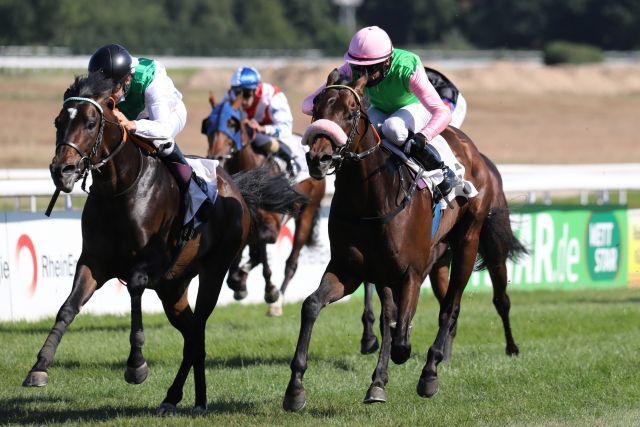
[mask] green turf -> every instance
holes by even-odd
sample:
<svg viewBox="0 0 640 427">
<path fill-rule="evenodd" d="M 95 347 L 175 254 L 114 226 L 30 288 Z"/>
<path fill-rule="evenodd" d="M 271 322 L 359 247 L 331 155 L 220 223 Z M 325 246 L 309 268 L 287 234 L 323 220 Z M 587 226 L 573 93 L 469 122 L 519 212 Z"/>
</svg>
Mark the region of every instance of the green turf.
<svg viewBox="0 0 640 427">
<path fill-rule="evenodd" d="M 144 384 L 135 386 L 124 383 L 123 371 L 128 353 L 128 317 L 81 315 L 64 337 L 52 368 L 48 387 L 31 390 L 20 386 L 52 324 L 52 319 L 34 323 L 0 324 L 0 424 L 181 425 L 430 425 L 437 426 L 486 425 L 619 426 L 639 425 L 640 411 L 640 290 L 548 292 L 512 292 L 512 328 L 522 354 L 516 358 L 506 357 L 501 324 L 486 293 L 465 294 L 452 361 L 439 366 L 440 392 L 432 399 L 420 399 L 415 390 L 428 346 L 434 341 L 437 310 L 432 294 L 424 293 L 414 321 L 412 357 L 403 366 L 390 365 L 386 404 L 362 405 L 377 358 L 359 355 L 361 298 L 324 308 L 315 326 L 305 383 L 308 405 L 302 413 L 286 413 L 280 408 L 290 372 L 289 367 L 299 328 L 300 304 L 288 305 L 282 318 L 266 318 L 266 306 L 229 306 L 216 309 L 207 328 L 207 384 L 209 411 L 204 417 L 190 414 L 194 399 L 192 375 L 187 382 L 178 416 L 167 420 L 153 416 L 177 370 L 181 351 L 181 338 L 161 314 L 145 315 L 146 339 L 144 350 L 150 366 L 150 376 Z"/>
</svg>

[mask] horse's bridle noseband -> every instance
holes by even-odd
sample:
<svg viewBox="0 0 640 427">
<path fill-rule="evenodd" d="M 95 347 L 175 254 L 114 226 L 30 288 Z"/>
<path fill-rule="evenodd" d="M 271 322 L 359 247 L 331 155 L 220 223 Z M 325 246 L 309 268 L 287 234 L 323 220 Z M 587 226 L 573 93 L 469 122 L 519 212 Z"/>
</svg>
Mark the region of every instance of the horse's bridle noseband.
<svg viewBox="0 0 640 427">
<path fill-rule="evenodd" d="M 103 108 L 98 102 L 91 98 L 83 97 L 70 97 L 63 100 L 63 106 L 69 102 L 88 103 L 95 107 L 99 114 L 100 118 L 100 122 L 97 136 L 95 142 L 88 155 L 83 152 L 78 145 L 67 141 L 57 142 L 56 147 L 56 152 L 63 146 L 71 147 L 81 158 L 76 164 L 77 176 L 75 181 L 82 179 L 86 180 L 88 173 L 94 170 L 98 170 L 108 162 L 120 151 L 127 139 L 127 131 L 117 122 L 111 121 L 105 118 Z M 91 159 L 97 155 L 99 149 L 103 142 L 104 130 L 106 123 L 115 124 L 120 130 L 122 137 L 118 146 L 108 155 L 97 162 L 93 164 Z M 80 172 L 79 165 L 81 164 L 85 167 Z M 84 181 L 83 183 L 83 191 L 84 189 Z"/>
<path fill-rule="evenodd" d="M 344 89 L 349 90 L 355 97 L 358 108 L 355 113 L 351 122 L 351 127 L 345 144 L 334 148 L 335 154 L 332 155 L 332 164 L 334 167 L 334 171 L 327 174 L 332 174 L 339 170 L 343 161 L 347 159 L 355 161 L 359 161 L 371 154 L 379 147 L 379 143 L 362 152 L 358 153 L 351 150 L 357 131 L 357 126 L 362 116 L 366 122 L 365 131 L 362 137 L 366 135 L 369 127 L 373 127 L 366 113 L 362 111 L 362 101 L 360 96 L 354 88 L 346 85 L 329 85 L 324 88 L 322 92 L 328 89 L 335 89 L 339 90 Z M 333 140 L 331 145 L 334 145 Z"/>
</svg>

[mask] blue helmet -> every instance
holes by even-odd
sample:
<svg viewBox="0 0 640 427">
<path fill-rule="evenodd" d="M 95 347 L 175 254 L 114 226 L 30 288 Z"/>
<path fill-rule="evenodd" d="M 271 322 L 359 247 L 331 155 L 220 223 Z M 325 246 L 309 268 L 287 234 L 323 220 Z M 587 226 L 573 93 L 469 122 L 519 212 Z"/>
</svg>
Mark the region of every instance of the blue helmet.
<svg viewBox="0 0 640 427">
<path fill-rule="evenodd" d="M 251 67 L 241 67 L 236 70 L 232 76 L 231 81 L 231 88 L 241 88 L 255 90 L 260 82 L 260 74 L 255 68 Z"/>
</svg>

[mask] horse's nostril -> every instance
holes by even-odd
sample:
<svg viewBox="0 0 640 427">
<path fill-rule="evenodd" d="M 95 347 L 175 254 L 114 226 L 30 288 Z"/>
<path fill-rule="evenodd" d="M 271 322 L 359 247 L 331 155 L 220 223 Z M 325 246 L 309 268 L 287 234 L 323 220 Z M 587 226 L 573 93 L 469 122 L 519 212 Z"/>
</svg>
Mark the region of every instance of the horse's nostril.
<svg viewBox="0 0 640 427">
<path fill-rule="evenodd" d="M 325 154 L 320 157 L 320 162 L 328 162 L 332 160 L 332 156 L 328 154 Z"/>
<path fill-rule="evenodd" d="M 61 170 L 62 175 L 66 175 L 73 174 L 76 172 L 76 166 L 74 165 L 65 165 Z"/>
</svg>

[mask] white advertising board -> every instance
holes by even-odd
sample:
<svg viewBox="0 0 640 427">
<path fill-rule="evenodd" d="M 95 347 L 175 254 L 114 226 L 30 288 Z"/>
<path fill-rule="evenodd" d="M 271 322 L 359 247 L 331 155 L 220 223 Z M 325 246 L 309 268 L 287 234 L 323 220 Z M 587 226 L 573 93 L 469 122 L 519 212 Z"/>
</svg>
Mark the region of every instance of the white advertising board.
<svg viewBox="0 0 640 427">
<path fill-rule="evenodd" d="M 80 212 L 55 212 L 50 219 L 39 213 L 4 213 L 4 220 L 0 224 L 0 321 L 13 320 L 34 320 L 55 315 L 71 291 L 77 261 L 81 252 Z M 320 220 L 319 244 L 311 248 L 303 248 L 299 261 L 298 271 L 287 289 L 287 303 L 303 299 L 316 288 L 329 258 L 326 216 Z M 130 312 L 130 300 L 126 289 L 118 280 L 111 280 L 98 290 L 83 308 L 81 312 L 122 314 Z M 294 226 L 290 220 L 282 229 L 276 244 L 268 246 L 268 254 L 273 274 L 272 281 L 279 288 L 284 275 L 284 264 L 290 252 Z M 257 303 L 264 300 L 264 284 L 261 267 L 257 267 L 249 274 L 248 285 L 249 296 L 242 303 Z M 143 297 L 143 310 L 147 312 L 159 312 L 163 309 L 154 291 L 148 290 Z M 233 302 L 233 292 L 224 284 L 218 304 L 227 304 Z M 189 298 L 193 305 L 197 293 L 198 281 L 196 277 L 190 287 Z"/>
</svg>

